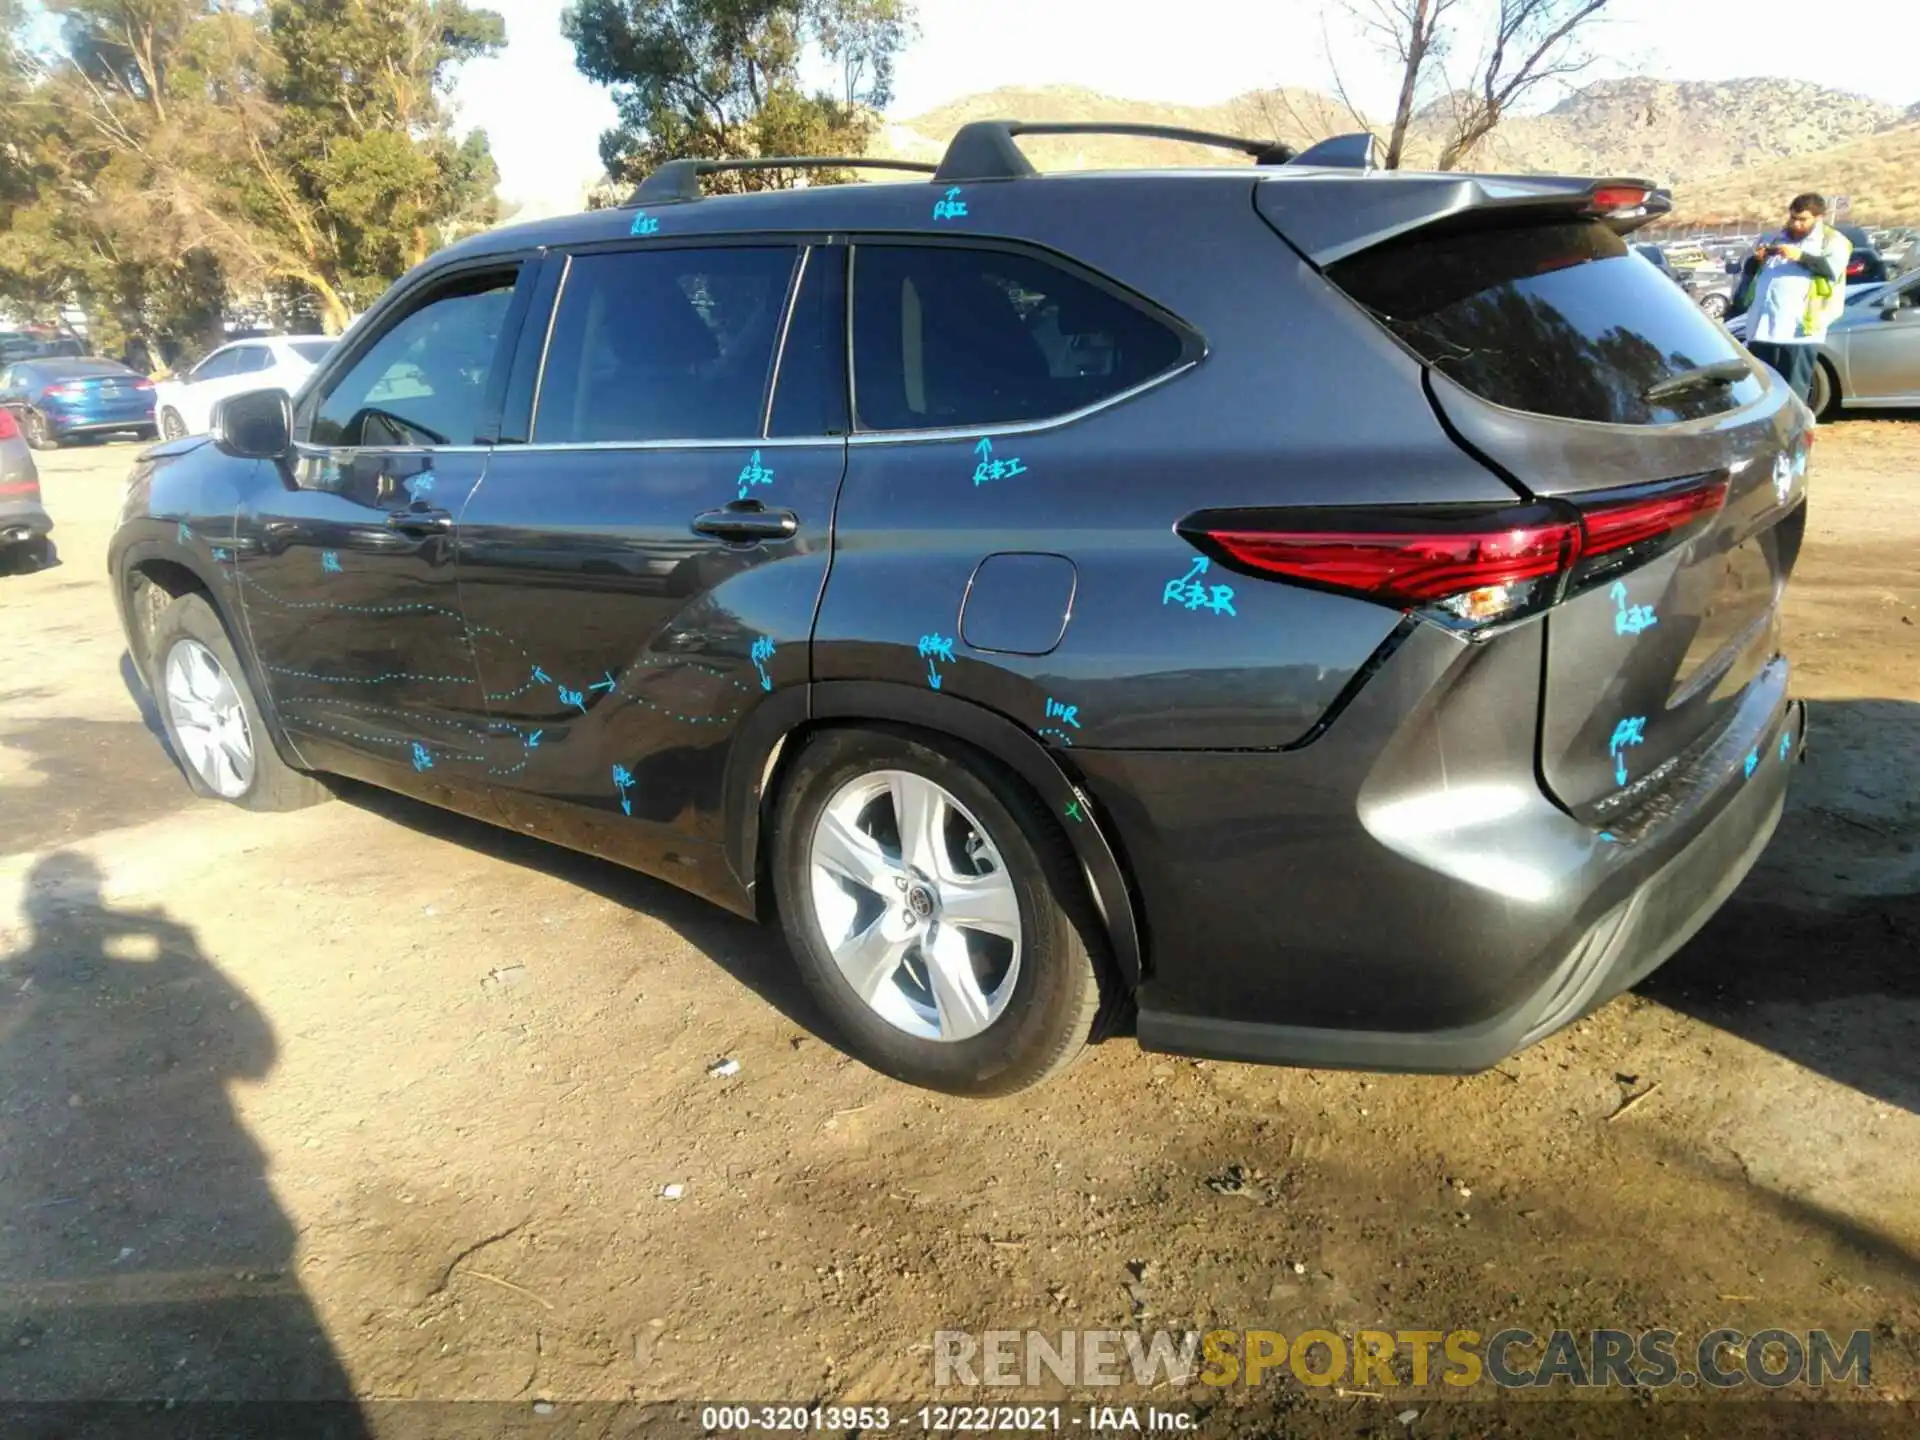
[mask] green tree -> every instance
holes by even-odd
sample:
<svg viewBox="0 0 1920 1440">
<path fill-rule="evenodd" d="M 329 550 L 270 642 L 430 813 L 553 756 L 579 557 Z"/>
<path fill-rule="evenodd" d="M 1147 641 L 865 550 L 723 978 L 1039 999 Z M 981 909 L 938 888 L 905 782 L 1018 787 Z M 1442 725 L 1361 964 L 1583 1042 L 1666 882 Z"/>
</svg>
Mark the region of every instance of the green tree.
<svg viewBox="0 0 1920 1440">
<path fill-rule="evenodd" d="M 631 182 L 672 157 L 745 158 L 795 154 L 864 154 L 875 124 L 875 112 L 889 101 L 895 57 L 916 32 L 911 0 L 574 0 L 561 19 L 583 75 L 613 89 L 619 123 L 601 137 L 601 157 L 611 178 Z M 836 65 L 843 79 L 840 94 L 805 89 L 800 71 L 810 55 Z M 784 172 L 732 176 L 739 189 L 792 183 Z"/>
</svg>

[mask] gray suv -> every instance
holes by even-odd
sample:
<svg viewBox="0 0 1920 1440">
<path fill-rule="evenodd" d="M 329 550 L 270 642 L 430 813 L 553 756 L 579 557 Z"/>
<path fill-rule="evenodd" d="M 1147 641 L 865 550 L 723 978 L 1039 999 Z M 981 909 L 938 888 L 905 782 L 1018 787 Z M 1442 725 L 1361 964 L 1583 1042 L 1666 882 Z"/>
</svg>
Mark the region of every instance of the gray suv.
<svg viewBox="0 0 1920 1440">
<path fill-rule="evenodd" d="M 1669 206 L 1645 181 L 1374 172 L 1364 136 L 1312 149 L 1200 135 L 1251 154 L 1248 168 L 1036 175 L 1016 139 L 1052 127 L 993 121 L 962 128 L 941 164 L 902 182 L 704 196 L 703 175 L 776 162 L 674 162 L 619 208 L 484 233 L 436 255 L 393 287 L 295 395 L 259 391 L 221 401 L 212 434 L 156 445 L 139 462 L 110 555 L 128 637 L 198 791 L 262 810 L 322 799 L 321 775 L 350 775 L 635 867 L 786 930 L 796 961 L 848 1050 L 892 1076 L 956 1093 L 999 1094 L 1040 1080 L 1132 1016 L 1147 1048 L 1263 1062 L 1462 1072 L 1487 1066 L 1633 985 L 1694 933 L 1747 871 L 1774 828 L 1804 729 L 1780 649 L 1779 600 L 1804 535 L 1808 411 L 1621 237 Z"/>
</svg>

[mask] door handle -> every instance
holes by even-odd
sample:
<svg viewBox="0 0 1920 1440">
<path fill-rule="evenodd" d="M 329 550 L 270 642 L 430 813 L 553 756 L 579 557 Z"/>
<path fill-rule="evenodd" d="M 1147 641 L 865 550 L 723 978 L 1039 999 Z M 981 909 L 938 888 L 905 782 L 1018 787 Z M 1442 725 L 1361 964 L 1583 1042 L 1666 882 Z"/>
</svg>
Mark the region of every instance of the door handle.
<svg viewBox="0 0 1920 1440">
<path fill-rule="evenodd" d="M 449 512 L 442 510 L 404 510 L 389 512 L 385 522 L 387 528 L 406 534 L 425 535 L 450 533 L 454 527 L 453 517 Z"/>
<path fill-rule="evenodd" d="M 701 513 L 692 522 L 691 528 L 697 533 L 732 543 L 747 543 L 790 538 L 798 531 L 798 517 L 790 510 L 767 510 L 757 501 L 744 501 Z"/>
</svg>

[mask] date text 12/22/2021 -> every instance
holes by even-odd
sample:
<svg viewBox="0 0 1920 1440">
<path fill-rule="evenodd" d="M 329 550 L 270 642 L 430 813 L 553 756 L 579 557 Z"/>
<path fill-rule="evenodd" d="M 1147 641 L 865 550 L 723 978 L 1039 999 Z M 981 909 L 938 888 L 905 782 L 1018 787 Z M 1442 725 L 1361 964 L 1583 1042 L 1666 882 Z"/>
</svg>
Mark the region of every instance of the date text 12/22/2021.
<svg viewBox="0 0 1920 1440">
<path fill-rule="evenodd" d="M 1096 1435 L 1142 1432 L 1179 1433 L 1194 1430 L 1198 1419 L 1187 1410 L 1119 1405 L 1072 1407 L 1057 1405 L 981 1405 L 951 1404 L 908 1406 L 866 1405 L 855 1406 L 719 1404 L 700 1407 L 701 1429 L 708 1434 L 813 1431 L 841 1434 L 853 1429 L 868 1435 L 895 1429 L 940 1434 L 1010 1432 L 1078 1433 Z"/>
</svg>

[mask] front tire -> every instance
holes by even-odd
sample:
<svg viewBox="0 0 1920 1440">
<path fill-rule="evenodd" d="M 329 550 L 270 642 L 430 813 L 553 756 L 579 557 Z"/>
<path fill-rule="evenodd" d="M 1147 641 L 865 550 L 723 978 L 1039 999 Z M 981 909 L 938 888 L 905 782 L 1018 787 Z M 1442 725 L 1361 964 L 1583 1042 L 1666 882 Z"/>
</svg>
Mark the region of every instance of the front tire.
<svg viewBox="0 0 1920 1440">
<path fill-rule="evenodd" d="M 1017 781 L 970 747 L 939 748 L 909 733 L 876 727 L 828 730 L 806 745 L 782 791 L 775 827 L 774 883 L 784 928 L 805 979 L 856 1057 L 882 1073 L 925 1088 L 966 1096 L 1001 1096 L 1039 1083 L 1064 1070 L 1087 1043 L 1099 1005 L 1100 986 L 1092 949 L 1098 941 L 1070 848 L 1047 814 Z"/>
<path fill-rule="evenodd" d="M 194 593 L 172 600 L 158 616 L 152 633 L 148 680 L 171 745 L 195 794 L 258 811 L 284 811 L 303 808 L 331 797 L 321 782 L 288 766 L 279 757 L 225 627 L 206 598 Z"/>
<path fill-rule="evenodd" d="M 1705 313 L 1715 319 L 1722 319 L 1725 315 L 1728 305 L 1728 298 L 1723 294 L 1711 293 L 1701 298 L 1700 305 Z"/>
</svg>

